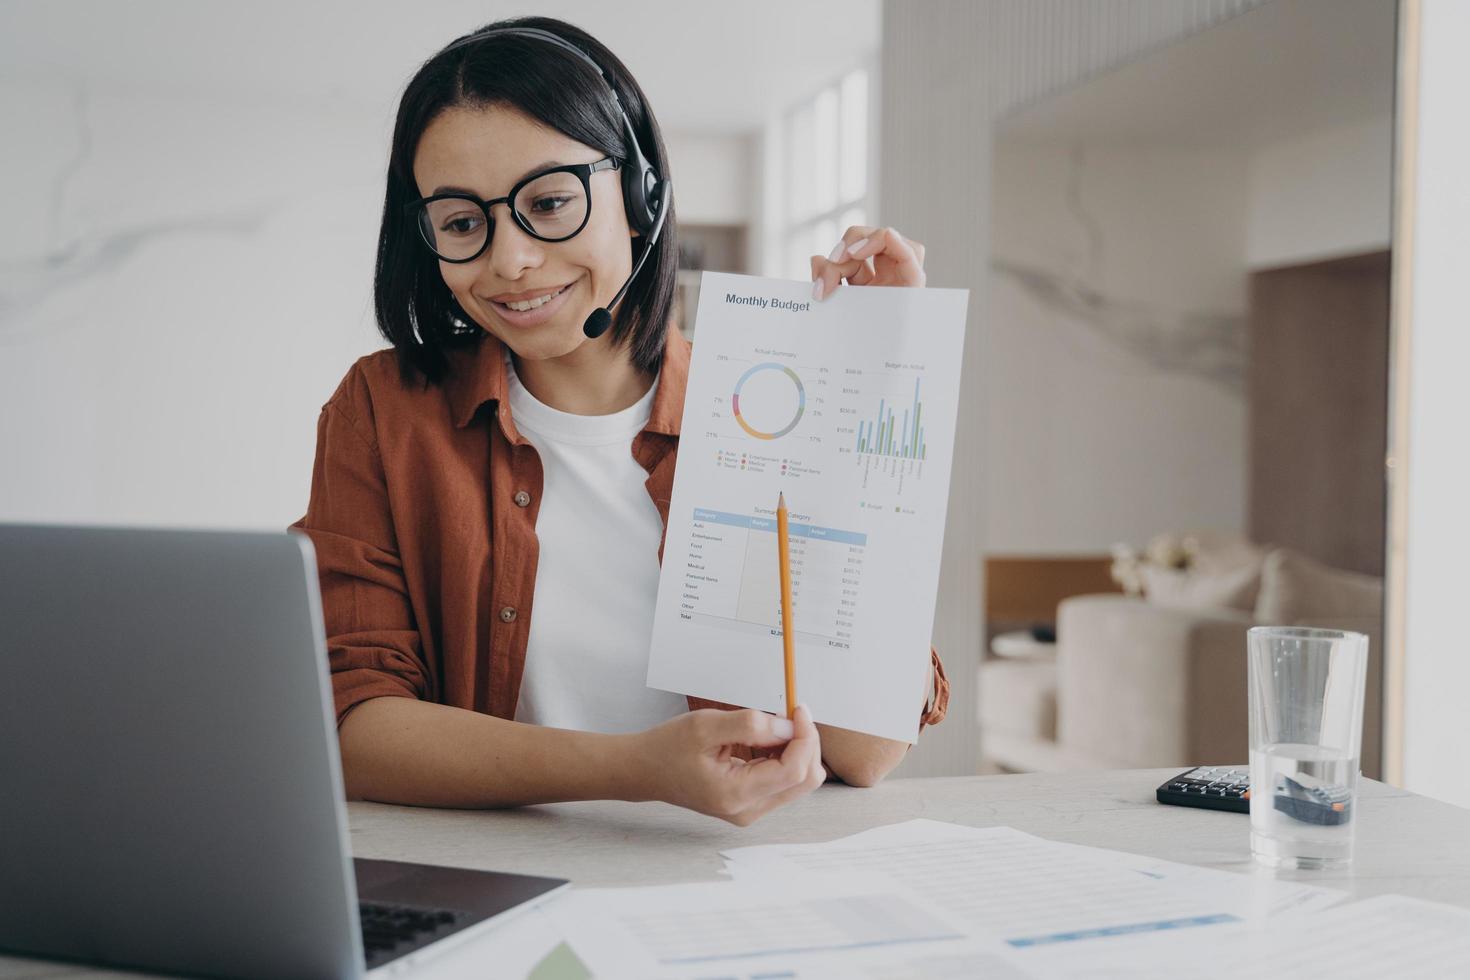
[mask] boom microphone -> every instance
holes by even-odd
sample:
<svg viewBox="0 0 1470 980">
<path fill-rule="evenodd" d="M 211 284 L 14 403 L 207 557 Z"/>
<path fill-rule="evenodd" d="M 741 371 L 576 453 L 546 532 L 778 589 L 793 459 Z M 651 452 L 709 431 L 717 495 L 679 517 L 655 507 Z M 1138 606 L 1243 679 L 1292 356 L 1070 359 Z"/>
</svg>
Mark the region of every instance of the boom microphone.
<svg viewBox="0 0 1470 980">
<path fill-rule="evenodd" d="M 584 323 L 584 333 L 586 337 L 594 339 L 602 335 L 612 324 L 611 310 L 619 304 L 633 281 L 641 270 L 657 242 L 668 210 L 666 206 L 671 188 L 672 180 L 666 179 L 660 182 L 658 202 L 655 223 L 648 237 L 648 241 L 629 276 L 608 305 L 594 310 Z"/>
</svg>

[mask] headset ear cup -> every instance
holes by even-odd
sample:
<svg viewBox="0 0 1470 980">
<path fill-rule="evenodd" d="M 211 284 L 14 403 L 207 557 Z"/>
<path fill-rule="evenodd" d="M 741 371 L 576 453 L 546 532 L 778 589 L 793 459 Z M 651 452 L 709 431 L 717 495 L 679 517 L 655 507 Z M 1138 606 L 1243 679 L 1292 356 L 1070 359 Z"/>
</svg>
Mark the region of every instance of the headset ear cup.
<svg viewBox="0 0 1470 980">
<path fill-rule="evenodd" d="M 648 208 L 643 192 L 643 183 L 638 174 L 631 165 L 625 165 L 625 170 L 632 178 L 622 180 L 623 194 L 629 227 L 640 235 L 646 235 L 652 224 L 648 219 Z"/>
<path fill-rule="evenodd" d="M 655 218 L 654 191 L 659 182 L 657 174 L 641 152 L 631 122 L 624 112 L 625 143 L 631 150 L 629 158 L 622 164 L 621 177 L 625 206 L 630 227 L 640 234 L 646 234 L 653 226 Z"/>
</svg>

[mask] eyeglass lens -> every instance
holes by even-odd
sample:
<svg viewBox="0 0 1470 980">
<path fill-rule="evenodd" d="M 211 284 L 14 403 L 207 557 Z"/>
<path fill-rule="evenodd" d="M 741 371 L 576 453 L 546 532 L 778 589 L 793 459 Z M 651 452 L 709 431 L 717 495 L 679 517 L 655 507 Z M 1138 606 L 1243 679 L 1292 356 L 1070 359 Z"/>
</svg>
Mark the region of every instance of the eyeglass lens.
<svg viewBox="0 0 1470 980">
<path fill-rule="evenodd" d="M 511 204 L 520 219 L 519 224 L 536 237 L 549 241 L 558 241 L 570 237 L 580 230 L 588 214 L 588 194 L 580 177 L 575 173 L 556 172 L 540 176 L 520 188 Z M 419 209 L 419 218 L 425 239 L 439 256 L 452 260 L 463 260 L 476 255 L 485 243 L 487 232 L 485 213 L 477 202 L 468 198 L 453 197 L 434 200 Z"/>
</svg>

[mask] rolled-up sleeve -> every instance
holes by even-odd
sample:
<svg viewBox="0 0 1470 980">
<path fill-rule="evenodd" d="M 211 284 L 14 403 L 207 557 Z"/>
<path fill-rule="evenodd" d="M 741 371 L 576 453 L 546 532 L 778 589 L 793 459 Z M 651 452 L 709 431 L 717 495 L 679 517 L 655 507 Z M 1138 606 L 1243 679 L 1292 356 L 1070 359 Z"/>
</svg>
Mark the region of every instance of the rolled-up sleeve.
<svg viewBox="0 0 1470 980">
<path fill-rule="evenodd" d="M 942 721 L 946 715 L 950 696 L 950 685 L 942 662 L 935 649 L 931 646 L 932 684 L 920 713 L 919 730 Z M 741 710 L 739 706 L 691 696 L 687 699 L 691 710 L 710 708 L 726 710 Z M 737 757 L 748 760 L 774 754 L 776 750 L 767 750 L 740 746 L 735 753 Z"/>
<path fill-rule="evenodd" d="M 338 725 L 355 706 L 374 697 L 391 696 L 435 699 L 433 674 L 426 666 L 399 555 L 382 463 L 370 429 L 335 397 L 322 410 L 318 423 L 317 444 L 307 513 L 290 528 L 310 536 L 316 552 L 330 670 Z"/>
<path fill-rule="evenodd" d="M 920 730 L 927 726 L 937 724 L 946 716 L 950 693 L 950 683 L 947 678 L 942 662 L 935 649 L 931 647 L 931 659 L 934 683 L 930 698 L 926 703 L 920 719 Z"/>
</svg>

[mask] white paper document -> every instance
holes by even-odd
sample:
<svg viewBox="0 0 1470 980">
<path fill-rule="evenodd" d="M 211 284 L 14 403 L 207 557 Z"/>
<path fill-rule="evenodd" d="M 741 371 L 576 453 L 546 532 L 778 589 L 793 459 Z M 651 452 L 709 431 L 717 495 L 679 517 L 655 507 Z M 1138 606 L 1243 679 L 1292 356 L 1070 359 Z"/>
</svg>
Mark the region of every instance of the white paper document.
<svg viewBox="0 0 1470 980">
<path fill-rule="evenodd" d="M 1191 975 L 1205 980 L 1230 980 L 1242 976 L 1269 977 L 1273 980 L 1435 980 L 1470 976 L 1470 910 L 1397 895 L 1380 895 L 1306 916 L 1292 916 L 1230 925 L 1202 934 L 1155 934 L 1140 942 L 1112 947 L 1053 947 L 1027 959 L 1027 970 L 1043 977 L 1065 977 L 1071 980 L 1176 980 L 1184 963 Z"/>
<path fill-rule="evenodd" d="M 931 635 L 950 474 L 968 292 L 950 289 L 843 286 L 822 303 L 811 300 L 811 283 L 704 273 L 660 578 L 648 676 L 649 687 L 785 713 L 776 528 L 777 497 L 784 492 L 788 509 L 798 696 L 823 723 L 912 742 L 928 691 Z"/>
<path fill-rule="evenodd" d="M 975 942 L 927 900 L 882 877 L 811 873 L 794 878 L 749 879 L 662 887 L 577 890 L 549 907 L 548 913 L 597 977 L 681 978 L 912 977 L 954 976 L 1027 977 L 1013 962 L 1017 954 L 998 943 Z"/>
<path fill-rule="evenodd" d="M 1470 976 L 1470 910 L 1396 895 L 1384 895 L 1349 904 L 1311 918 L 1310 924 L 1285 920 L 1271 923 L 1260 931 L 1243 928 L 1219 936 L 1219 977 L 1236 977 L 1245 973 L 1294 980 L 1318 980 L 1324 976 L 1339 980 L 1376 980 L 1387 976 L 1402 979 Z M 1233 958 L 1232 970 L 1224 969 L 1226 956 Z"/>
<path fill-rule="evenodd" d="M 1101 940 L 1152 933 L 1191 930 L 1322 908 L 1341 899 L 1342 892 L 1308 885 L 1175 864 L 1144 857 L 1055 843 L 1006 827 L 979 829 L 927 820 L 916 820 L 872 830 L 826 844 L 760 846 L 723 852 L 736 876 L 791 876 L 834 869 L 883 874 L 932 900 L 973 938 L 998 940 L 1016 951 L 1062 945 L 1080 946 Z"/>
</svg>

